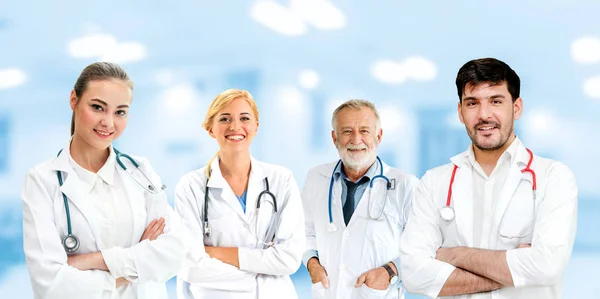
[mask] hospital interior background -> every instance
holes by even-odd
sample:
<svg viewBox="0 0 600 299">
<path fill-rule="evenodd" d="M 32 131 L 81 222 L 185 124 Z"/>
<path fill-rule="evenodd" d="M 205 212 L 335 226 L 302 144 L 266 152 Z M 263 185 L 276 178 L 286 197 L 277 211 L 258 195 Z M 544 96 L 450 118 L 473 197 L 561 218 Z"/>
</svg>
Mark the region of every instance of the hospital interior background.
<svg viewBox="0 0 600 299">
<path fill-rule="evenodd" d="M 78 1 L 0 1 L 0 298 L 33 298 L 22 248 L 21 190 L 27 169 L 52 157 L 67 142 L 71 115 L 68 103 L 69 92 L 81 70 L 91 62 L 102 60 L 122 63 L 136 83 L 128 127 L 115 146 L 127 153 L 148 157 L 165 182 L 171 204 L 176 182 L 183 174 L 208 162 L 218 147 L 200 126 L 209 103 L 219 92 L 232 87 L 250 90 L 260 107 L 260 128 L 251 150 L 255 158 L 291 168 L 301 189 L 309 167 L 335 160 L 338 155 L 330 139 L 330 117 L 335 106 L 350 98 L 372 100 L 380 110 L 384 134 L 379 155 L 389 164 L 421 177 L 428 168 L 449 162 L 448 158 L 466 149 L 470 142 L 456 114 L 457 97 L 453 80 L 460 65 L 473 58 L 496 57 L 510 64 L 522 78 L 523 118 L 516 123 L 517 134 L 536 154 L 560 160 L 573 169 L 579 185 L 579 219 L 574 251 L 564 277 L 564 298 L 598 298 L 600 287 L 596 280 L 600 263 L 600 162 L 600 21 L 600 0 L 550 1 L 438 1 L 243 0 L 233 1 L 101 1 L 88 4 Z M 301 298 L 310 298 L 310 280 L 303 265 L 292 277 Z M 175 299 L 174 280 L 168 282 L 170 295 Z"/>
</svg>

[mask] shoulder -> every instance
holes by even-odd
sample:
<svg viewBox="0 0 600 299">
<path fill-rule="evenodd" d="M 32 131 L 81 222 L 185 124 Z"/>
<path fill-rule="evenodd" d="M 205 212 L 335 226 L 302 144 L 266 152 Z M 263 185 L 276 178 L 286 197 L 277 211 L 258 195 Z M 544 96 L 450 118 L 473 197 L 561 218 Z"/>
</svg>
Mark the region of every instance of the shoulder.
<svg viewBox="0 0 600 299">
<path fill-rule="evenodd" d="M 278 177 L 285 178 L 290 179 L 288 178 L 293 178 L 293 174 L 291 170 L 283 166 L 275 164 L 265 162 L 254 159 L 253 158 L 253 163 L 256 163 L 259 168 L 264 172 L 266 176 L 271 177 Z"/>
<path fill-rule="evenodd" d="M 179 180 L 176 187 L 176 190 L 186 187 L 196 186 L 201 187 L 205 186 L 207 178 L 205 173 L 207 165 L 203 167 L 192 171 L 191 171 L 183 175 Z"/>
</svg>

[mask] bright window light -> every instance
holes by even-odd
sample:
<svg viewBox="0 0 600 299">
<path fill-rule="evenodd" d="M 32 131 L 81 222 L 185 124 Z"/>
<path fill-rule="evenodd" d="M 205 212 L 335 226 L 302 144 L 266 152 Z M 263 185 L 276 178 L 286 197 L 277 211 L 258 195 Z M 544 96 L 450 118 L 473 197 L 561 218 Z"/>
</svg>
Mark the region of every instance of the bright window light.
<svg viewBox="0 0 600 299">
<path fill-rule="evenodd" d="M 304 70 L 299 73 L 299 78 L 298 78 L 300 86 L 301 86 L 306 89 L 313 89 L 318 85 L 319 81 L 319 77 L 317 73 L 313 70 Z"/>
<path fill-rule="evenodd" d="M 25 72 L 19 69 L 15 68 L 8 68 L 6 69 L 0 69 L 0 89 L 7 89 L 16 87 L 24 84 L 26 80 L 26 76 Z"/>
<path fill-rule="evenodd" d="M 251 17 L 257 22 L 278 33 L 288 36 L 297 36 L 306 33 L 307 29 L 306 25 L 298 16 L 282 5 L 277 2 L 270 0 L 262 0 L 254 3 L 251 8 Z"/>
<path fill-rule="evenodd" d="M 572 57 L 577 63 L 586 64 L 600 63 L 600 39 L 593 37 L 585 37 L 576 40 L 572 43 L 571 48 L 571 53 Z"/>
<path fill-rule="evenodd" d="M 319 30 L 337 30 L 346 26 L 346 19 L 343 13 L 329 1 L 323 0 L 291 0 L 290 5 L 292 12 L 298 15 L 307 22 Z"/>
</svg>

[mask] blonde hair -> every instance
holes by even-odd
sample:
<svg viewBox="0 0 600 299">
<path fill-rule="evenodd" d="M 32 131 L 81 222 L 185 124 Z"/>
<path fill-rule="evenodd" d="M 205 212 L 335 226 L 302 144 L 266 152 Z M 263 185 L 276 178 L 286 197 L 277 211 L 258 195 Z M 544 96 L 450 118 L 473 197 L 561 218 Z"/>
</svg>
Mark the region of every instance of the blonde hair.
<svg viewBox="0 0 600 299">
<path fill-rule="evenodd" d="M 232 88 L 225 91 L 216 96 L 212 102 L 209 107 L 203 123 L 202 122 L 202 126 L 208 133 L 212 128 L 213 122 L 218 113 L 226 107 L 233 101 L 237 99 L 241 98 L 247 101 L 258 122 L 259 118 L 259 114 L 257 106 L 252 96 L 248 91 Z M 206 168 L 205 172 L 207 179 L 210 178 L 211 169 L 211 165 L 215 158 L 219 155 L 219 150 L 209 161 Z"/>
</svg>

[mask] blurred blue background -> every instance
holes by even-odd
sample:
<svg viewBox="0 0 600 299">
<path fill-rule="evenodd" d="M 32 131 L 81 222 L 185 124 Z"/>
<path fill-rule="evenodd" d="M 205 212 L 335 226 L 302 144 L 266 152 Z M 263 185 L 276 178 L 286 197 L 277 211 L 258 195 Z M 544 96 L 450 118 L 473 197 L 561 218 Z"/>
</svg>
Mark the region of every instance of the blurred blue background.
<svg viewBox="0 0 600 299">
<path fill-rule="evenodd" d="M 492 56 L 505 61 L 521 76 L 525 113 L 515 127 L 519 136 L 534 153 L 563 161 L 575 172 L 579 187 L 579 225 L 573 256 L 564 277 L 564 298 L 600 298 L 600 285 L 594 281 L 600 267 L 600 181 L 595 171 L 600 168 L 600 22 L 600 1 L 357 1 L 322 0 L 152 1 L 0 1 L 0 298 L 33 298 L 22 249 L 20 194 L 27 168 L 52 157 L 68 141 L 71 112 L 68 105 L 69 92 L 81 70 L 89 63 L 102 59 L 122 63 L 136 83 L 128 128 L 116 144 L 124 152 L 148 157 L 167 184 L 171 201 L 175 184 L 183 174 L 208 162 L 218 147 L 200 126 L 209 103 L 219 92 L 232 87 L 247 89 L 256 97 L 260 112 L 260 128 L 251 150 L 256 158 L 292 169 L 301 188 L 309 168 L 338 158 L 330 139 L 330 117 L 335 106 L 349 98 L 363 98 L 375 102 L 381 113 L 384 132 L 380 155 L 389 164 L 420 176 L 429 168 L 448 162 L 448 158 L 466 149 L 470 142 L 456 114 L 457 97 L 454 84 L 457 69 L 469 59 Z M 293 277 L 301 298 L 310 298 L 310 280 L 303 266 Z M 168 283 L 174 298 L 174 283 Z"/>
</svg>

